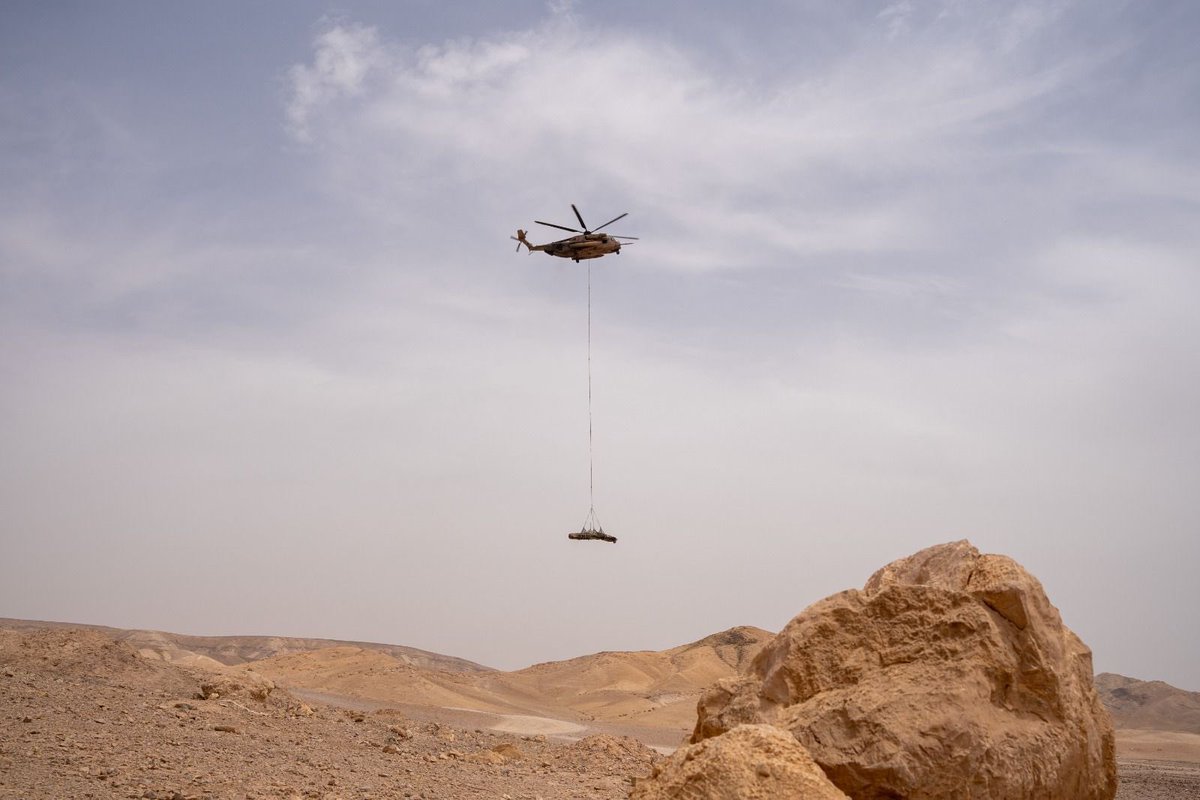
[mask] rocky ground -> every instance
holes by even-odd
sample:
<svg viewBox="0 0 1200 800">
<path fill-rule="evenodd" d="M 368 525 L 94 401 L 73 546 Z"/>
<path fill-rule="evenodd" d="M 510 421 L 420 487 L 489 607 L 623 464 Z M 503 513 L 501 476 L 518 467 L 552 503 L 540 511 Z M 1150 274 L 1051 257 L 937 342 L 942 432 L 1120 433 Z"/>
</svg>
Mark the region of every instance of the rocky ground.
<svg viewBox="0 0 1200 800">
<path fill-rule="evenodd" d="M 1151 760 L 1118 759 L 1120 783 L 1116 796 L 1117 800 L 1179 800 L 1200 798 L 1200 764 L 1187 762 Z"/>
<path fill-rule="evenodd" d="M 472 798 L 625 798 L 633 777 L 647 775 L 661 756 L 633 738 L 609 735 L 589 736 L 577 741 L 511 734 L 471 726 L 477 715 L 448 710 L 441 716 L 430 709 L 346 708 L 296 697 L 237 672 L 216 673 L 142 659 L 128 646 L 100 633 L 76 630 L 0 631 L 0 799 L 65 797 L 80 798 Z M 1119 798 L 1200 798 L 1200 763 L 1121 759 Z"/>
<path fill-rule="evenodd" d="M 96 633 L 74 631 L 0 632 L 0 798 L 428 798 L 622 798 L 628 794 L 631 776 L 647 774 L 659 754 L 633 739 L 597 735 L 574 742 L 548 740 L 543 736 L 521 736 L 415 720 L 387 708 L 367 713 L 299 701 L 285 692 L 241 683 L 242 679 L 141 660 L 131 648 Z"/>
</svg>

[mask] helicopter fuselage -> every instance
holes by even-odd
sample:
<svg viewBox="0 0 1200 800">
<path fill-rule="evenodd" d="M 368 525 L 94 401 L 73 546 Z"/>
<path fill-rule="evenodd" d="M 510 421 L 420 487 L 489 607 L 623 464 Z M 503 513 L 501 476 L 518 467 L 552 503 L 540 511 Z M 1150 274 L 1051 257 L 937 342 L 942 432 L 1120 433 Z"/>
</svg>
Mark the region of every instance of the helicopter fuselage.
<svg viewBox="0 0 1200 800">
<path fill-rule="evenodd" d="M 620 253 L 621 245 L 619 240 L 604 233 L 589 233 L 575 236 L 541 245 L 531 245 L 531 251 L 541 251 L 553 256 L 567 258 L 577 261 L 599 257 L 612 253 Z"/>
<path fill-rule="evenodd" d="M 552 256 L 571 259 L 577 262 L 586 259 L 598 258 L 611 253 L 619 253 L 622 246 L 622 239 L 635 240 L 639 237 L 616 235 L 598 232 L 603 228 L 627 216 L 625 212 L 594 229 L 589 229 L 576 206 L 572 203 L 571 207 L 581 228 L 576 228 L 535 220 L 535 223 L 577 234 L 570 237 L 539 245 L 534 245 L 528 241 L 526 231 L 518 228 L 516 236 L 510 237 L 517 241 L 517 251 L 523 244 L 529 252 L 540 251 Z"/>
</svg>

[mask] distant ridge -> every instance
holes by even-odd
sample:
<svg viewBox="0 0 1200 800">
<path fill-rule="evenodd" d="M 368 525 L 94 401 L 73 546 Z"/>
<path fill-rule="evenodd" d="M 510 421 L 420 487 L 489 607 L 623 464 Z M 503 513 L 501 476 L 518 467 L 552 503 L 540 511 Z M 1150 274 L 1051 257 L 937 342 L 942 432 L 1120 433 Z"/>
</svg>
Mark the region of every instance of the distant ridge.
<svg viewBox="0 0 1200 800">
<path fill-rule="evenodd" d="M 1096 675 L 1095 682 L 1100 698 L 1109 711 L 1117 728 L 1184 732 L 1200 734 L 1200 693 L 1183 690 L 1161 681 L 1145 681 L 1110 673 Z"/>
<path fill-rule="evenodd" d="M 690 643 L 661 651 L 607 651 L 561 661 L 541 663 L 515 672 L 497 673 L 485 678 L 487 686 L 511 696 L 535 697 L 552 706 L 572 710 L 583 719 L 621 721 L 645 726 L 686 728 L 693 723 L 696 703 L 703 690 L 722 678 L 738 675 L 773 634 L 759 628 L 739 626 Z"/>
<path fill-rule="evenodd" d="M 493 713 L 565 716 L 581 721 L 600 721 L 684 732 L 694 723 L 696 701 L 704 690 L 718 680 L 739 674 L 773 634 L 755 627 L 738 627 L 663 651 L 607 651 L 560 661 L 540 663 L 518 671 L 439 671 L 401 663 L 384 653 L 351 646 L 327 647 L 307 653 L 282 654 L 242 665 L 284 686 L 335 695 L 404 705 L 468 709 Z"/>
<path fill-rule="evenodd" d="M 313 638 L 267 636 L 194 636 L 159 631 L 113 628 L 107 626 L 0 618 L 0 627 L 20 629 L 71 628 L 104 632 L 116 640 L 129 644 L 144 657 L 186 665 L 213 666 L 212 661 L 229 667 L 273 657 L 334 647 L 351 647 L 383 653 L 406 665 L 443 672 L 476 673 L 491 672 L 492 668 L 459 658 L 405 646 L 379 643 Z"/>
</svg>

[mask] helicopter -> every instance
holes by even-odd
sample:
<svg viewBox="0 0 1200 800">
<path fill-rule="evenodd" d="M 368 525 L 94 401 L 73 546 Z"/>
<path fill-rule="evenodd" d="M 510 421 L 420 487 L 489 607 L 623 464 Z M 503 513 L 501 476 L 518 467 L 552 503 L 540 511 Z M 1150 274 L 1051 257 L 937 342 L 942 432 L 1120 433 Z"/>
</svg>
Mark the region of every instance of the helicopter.
<svg viewBox="0 0 1200 800">
<path fill-rule="evenodd" d="M 577 262 L 581 260 L 601 257 L 610 253 L 619 253 L 624 240 L 637 240 L 638 237 L 612 235 L 597 232 L 626 216 L 628 212 L 623 213 L 593 230 L 588 228 L 576 206 L 571 203 L 571 207 L 583 230 L 535 220 L 536 224 L 571 232 L 578 235 L 540 245 L 533 245 L 526 238 L 527 232 L 518 228 L 517 236 L 509 237 L 518 242 L 516 249 L 519 253 L 520 246 L 524 244 L 530 253 L 537 251 L 545 252 L 549 255 L 571 259 Z"/>
</svg>

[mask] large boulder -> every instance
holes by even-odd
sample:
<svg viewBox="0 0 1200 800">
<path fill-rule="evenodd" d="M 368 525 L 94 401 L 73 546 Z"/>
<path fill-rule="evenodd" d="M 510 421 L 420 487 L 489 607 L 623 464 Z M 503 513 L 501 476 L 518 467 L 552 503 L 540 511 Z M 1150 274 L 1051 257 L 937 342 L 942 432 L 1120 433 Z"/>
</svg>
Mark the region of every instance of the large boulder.
<svg viewBox="0 0 1200 800">
<path fill-rule="evenodd" d="M 768 725 L 743 725 L 719 737 L 680 748 L 667 760 L 656 765 L 650 777 L 637 780 L 630 795 L 631 800 L 777 800 L 846 800 L 846 795 L 833 785 L 800 744 L 786 732 Z"/>
<path fill-rule="evenodd" d="M 699 703 L 693 743 L 724 735 L 745 723 L 768 723 L 790 732 L 841 790 L 853 798 L 1113 798 L 1117 786 L 1113 729 L 1094 688 L 1091 651 L 1066 627 L 1037 580 L 1009 557 L 980 554 L 969 542 L 960 541 L 929 548 L 881 568 L 861 590 L 848 590 L 818 602 L 793 619 L 754 659 L 745 677 L 726 679 L 708 691 Z"/>
</svg>

